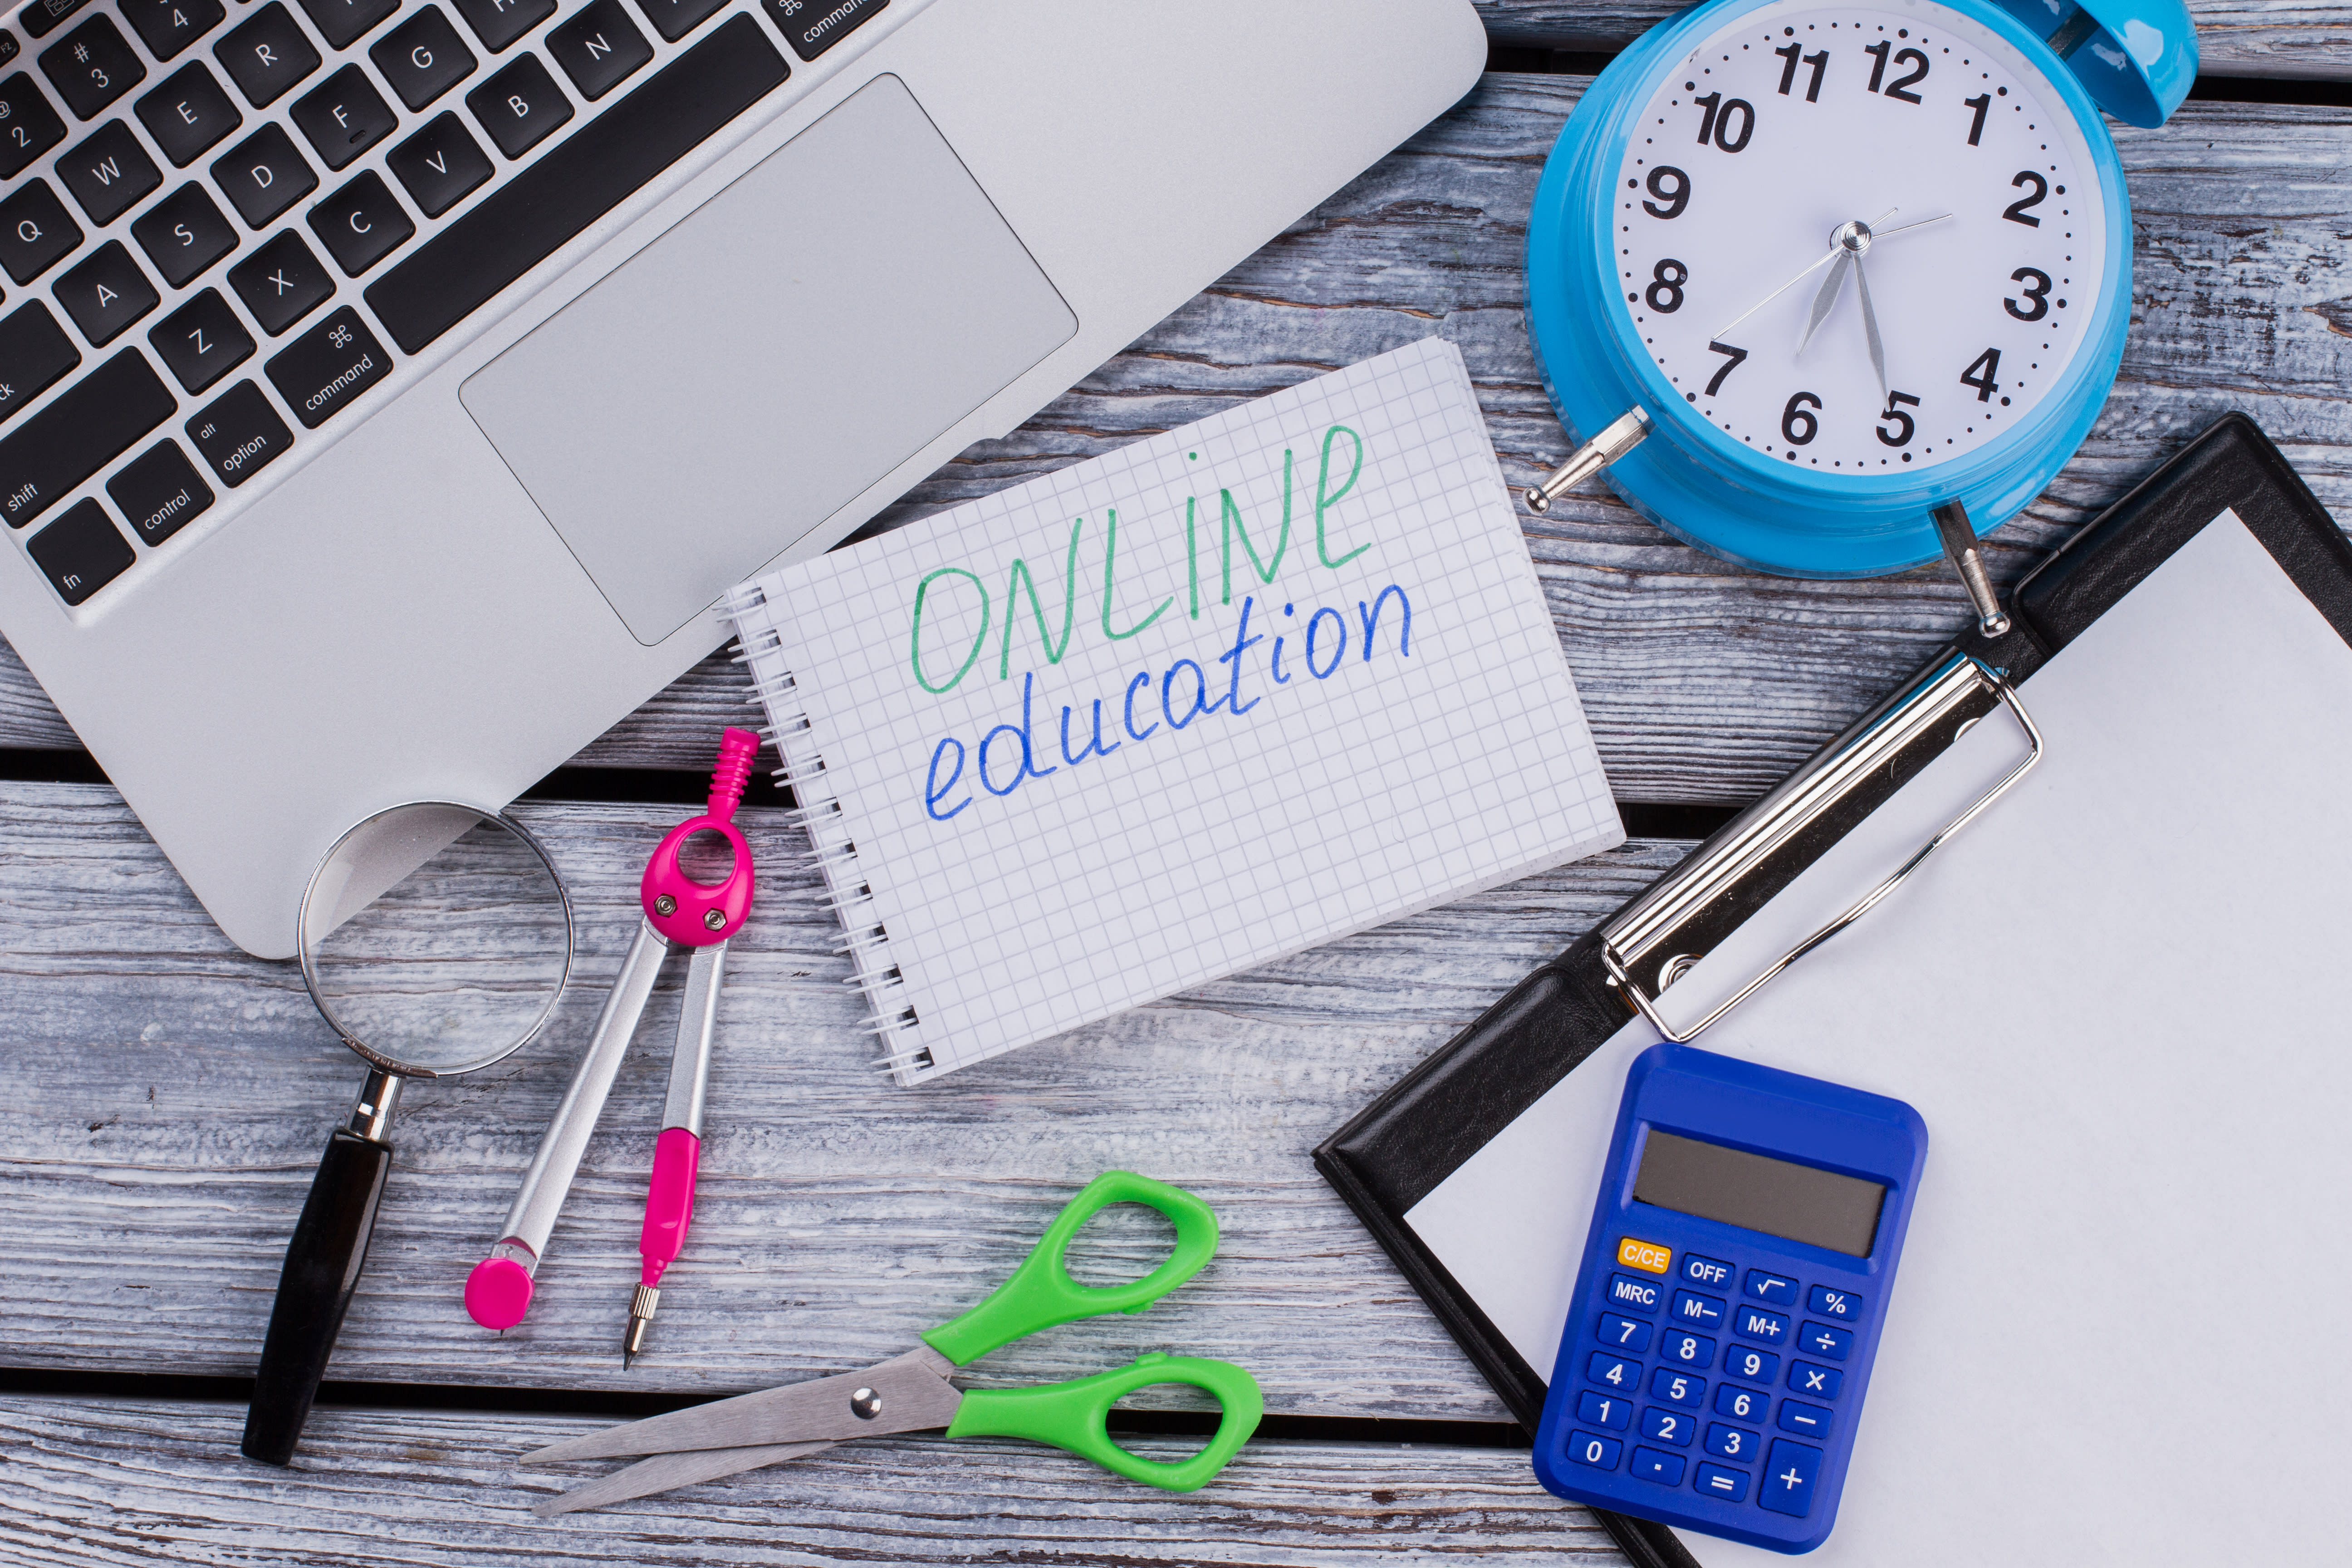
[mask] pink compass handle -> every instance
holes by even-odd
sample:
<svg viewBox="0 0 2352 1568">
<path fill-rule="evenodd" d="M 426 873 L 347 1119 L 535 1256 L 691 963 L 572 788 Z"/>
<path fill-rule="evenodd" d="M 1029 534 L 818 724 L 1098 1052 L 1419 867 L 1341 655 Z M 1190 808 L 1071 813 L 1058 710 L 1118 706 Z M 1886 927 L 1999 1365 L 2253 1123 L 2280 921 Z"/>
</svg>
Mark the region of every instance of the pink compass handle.
<svg viewBox="0 0 2352 1568">
<path fill-rule="evenodd" d="M 753 896 L 753 867 L 747 840 L 731 819 L 751 773 L 759 741 L 753 731 L 731 727 L 724 731 L 707 812 L 682 823 L 664 837 L 650 858 L 640 889 L 646 921 L 667 940 L 686 946 L 707 946 L 728 941 L 746 921 Z M 719 832 L 728 839 L 733 852 L 733 865 L 728 879 L 713 887 L 698 883 L 686 874 L 679 863 L 680 849 L 689 835 L 705 830 Z"/>
</svg>

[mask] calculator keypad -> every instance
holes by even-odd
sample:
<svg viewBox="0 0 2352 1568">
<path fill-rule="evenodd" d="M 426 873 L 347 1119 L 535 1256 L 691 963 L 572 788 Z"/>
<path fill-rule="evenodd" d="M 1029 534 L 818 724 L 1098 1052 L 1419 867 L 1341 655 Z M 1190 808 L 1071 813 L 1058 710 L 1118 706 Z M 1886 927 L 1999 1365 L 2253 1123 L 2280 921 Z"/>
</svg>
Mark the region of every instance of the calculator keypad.
<svg viewBox="0 0 2352 1568">
<path fill-rule="evenodd" d="M 1605 1277 L 1605 1307 L 1590 1323 L 1601 1349 L 1589 1354 L 1576 1404 L 1576 1428 L 1567 1436 L 1567 1458 L 1580 1466 L 1614 1471 L 1661 1487 L 1685 1488 L 1723 1504 L 1748 1503 L 1798 1519 L 1811 1512 L 1828 1443 L 1839 1424 L 1837 1400 L 1867 1299 L 1852 1290 L 1695 1253 L 1674 1257 L 1657 1245 L 1627 1237 L 1618 1242 L 1617 1270 Z"/>
</svg>

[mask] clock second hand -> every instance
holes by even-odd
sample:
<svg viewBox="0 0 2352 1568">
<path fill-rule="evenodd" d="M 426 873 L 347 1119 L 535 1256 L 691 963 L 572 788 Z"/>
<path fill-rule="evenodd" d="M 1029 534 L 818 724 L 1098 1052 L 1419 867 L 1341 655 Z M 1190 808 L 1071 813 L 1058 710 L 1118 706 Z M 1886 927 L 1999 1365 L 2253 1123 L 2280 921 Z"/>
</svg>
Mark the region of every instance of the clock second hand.
<svg viewBox="0 0 2352 1568">
<path fill-rule="evenodd" d="M 1829 263 L 1844 252 L 1843 243 L 1834 240 L 1823 255 L 1727 323 L 1712 336 L 1720 341 L 1734 328 L 1778 298 L 1821 267 Z M 1889 209 L 1880 216 L 1882 221 L 1900 209 Z"/>
</svg>

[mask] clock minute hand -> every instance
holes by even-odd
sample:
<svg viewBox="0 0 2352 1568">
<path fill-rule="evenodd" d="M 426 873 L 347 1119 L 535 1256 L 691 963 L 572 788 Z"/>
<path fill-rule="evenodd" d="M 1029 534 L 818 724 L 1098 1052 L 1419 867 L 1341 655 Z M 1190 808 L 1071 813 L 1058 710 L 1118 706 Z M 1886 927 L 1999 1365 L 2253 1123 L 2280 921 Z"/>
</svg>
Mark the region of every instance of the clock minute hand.
<svg viewBox="0 0 2352 1568">
<path fill-rule="evenodd" d="M 1885 352 L 1866 278 L 1863 257 L 1857 253 L 1853 259 L 1853 266 L 1870 357 L 1887 406 L 1892 407 L 1891 393 L 1886 374 Z"/>
</svg>

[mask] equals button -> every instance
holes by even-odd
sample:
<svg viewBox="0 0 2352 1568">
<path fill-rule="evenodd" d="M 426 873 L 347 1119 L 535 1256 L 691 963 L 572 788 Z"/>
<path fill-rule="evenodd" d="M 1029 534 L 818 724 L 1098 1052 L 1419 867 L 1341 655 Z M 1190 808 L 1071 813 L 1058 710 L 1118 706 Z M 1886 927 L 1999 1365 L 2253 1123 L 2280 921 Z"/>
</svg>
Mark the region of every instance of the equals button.
<svg viewBox="0 0 2352 1568">
<path fill-rule="evenodd" d="M 352 307 L 347 305 L 326 316 L 267 363 L 267 372 L 280 394 L 307 428 L 316 428 L 390 374 L 392 359 Z"/>
</svg>

